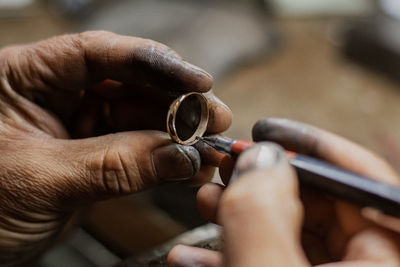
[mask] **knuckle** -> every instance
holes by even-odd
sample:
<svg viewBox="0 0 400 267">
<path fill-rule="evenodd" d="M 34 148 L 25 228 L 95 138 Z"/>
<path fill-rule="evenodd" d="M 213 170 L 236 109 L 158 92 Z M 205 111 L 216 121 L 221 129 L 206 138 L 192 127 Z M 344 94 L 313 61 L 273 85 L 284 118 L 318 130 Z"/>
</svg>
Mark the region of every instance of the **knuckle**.
<svg viewBox="0 0 400 267">
<path fill-rule="evenodd" d="M 138 168 L 135 161 L 129 161 L 129 166 L 126 161 L 127 157 L 129 157 L 123 147 L 112 148 L 106 147 L 100 156 L 99 154 L 95 159 L 91 161 L 90 165 L 92 181 L 90 182 L 102 191 L 113 195 L 116 194 L 127 194 L 136 191 L 138 186 L 134 178 L 138 172 Z"/>
<path fill-rule="evenodd" d="M 78 39 L 82 41 L 91 41 L 97 39 L 98 37 L 102 37 L 102 38 L 111 36 L 116 34 L 109 31 L 101 30 L 97 30 L 95 31 L 86 31 L 73 35 L 74 36 Z"/>
<path fill-rule="evenodd" d="M 132 193 L 155 185 L 158 181 L 146 146 L 140 147 L 127 145 L 137 142 L 137 136 L 120 133 L 104 136 L 103 147 L 97 148 L 95 153 L 91 153 L 90 157 L 87 161 L 86 167 L 89 171 L 90 183 L 101 192 L 112 194 L 123 194 Z"/>
<path fill-rule="evenodd" d="M 86 63 L 90 65 L 89 62 L 98 56 L 103 57 L 109 57 L 105 54 L 99 56 L 99 53 L 103 53 L 108 50 L 112 50 L 110 46 L 111 46 L 112 40 L 116 38 L 116 34 L 111 32 L 105 31 L 86 31 L 73 35 L 71 35 L 74 42 L 78 44 L 84 56 Z M 111 53 L 111 51 L 108 52 Z"/>
</svg>

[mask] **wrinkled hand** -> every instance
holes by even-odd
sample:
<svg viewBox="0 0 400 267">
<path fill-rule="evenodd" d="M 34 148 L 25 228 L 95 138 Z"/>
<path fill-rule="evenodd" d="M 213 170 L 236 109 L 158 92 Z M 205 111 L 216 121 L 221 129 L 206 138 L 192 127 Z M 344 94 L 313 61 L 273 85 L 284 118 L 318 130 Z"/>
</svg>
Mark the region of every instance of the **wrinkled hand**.
<svg viewBox="0 0 400 267">
<path fill-rule="evenodd" d="M 183 246 L 177 246 L 169 254 L 169 266 L 267 266 L 320 266 L 361 267 L 400 266 L 400 224 L 398 219 L 360 208 L 318 192 L 301 188 L 300 193 L 297 180 L 282 151 L 270 144 L 266 146 L 259 144 L 244 153 L 239 157 L 235 167 L 240 177 L 225 189 L 215 184 L 206 184 L 198 193 L 199 208 L 208 219 L 215 221 L 223 226 L 225 245 L 223 254 L 202 249 Z M 399 178 L 387 163 L 367 150 L 351 142 L 333 134 L 309 125 L 283 119 L 262 119 L 253 127 L 253 140 L 258 141 L 273 141 L 290 150 L 320 158 L 354 172 L 394 185 L 399 187 Z M 220 173 L 226 182 L 230 172 L 226 166 Z M 225 166 L 232 164 L 226 161 Z"/>
<path fill-rule="evenodd" d="M 208 132 L 212 133 L 224 131 L 230 125 L 231 117 L 230 110 L 211 93 L 212 79 L 206 72 L 184 61 L 174 52 L 162 44 L 149 40 L 118 35 L 107 32 L 85 32 L 85 33 L 61 36 L 33 44 L 8 47 L 0 50 L 0 262 L 2 266 L 23 266 L 41 253 L 56 237 L 70 216 L 80 205 L 93 201 L 136 192 L 167 181 L 192 178 L 200 182 L 209 179 L 213 172 L 212 159 L 201 162 L 201 154 L 193 147 L 173 144 L 165 132 L 165 122 L 168 106 L 177 95 L 188 91 L 205 92 L 211 104 Z"/>
</svg>

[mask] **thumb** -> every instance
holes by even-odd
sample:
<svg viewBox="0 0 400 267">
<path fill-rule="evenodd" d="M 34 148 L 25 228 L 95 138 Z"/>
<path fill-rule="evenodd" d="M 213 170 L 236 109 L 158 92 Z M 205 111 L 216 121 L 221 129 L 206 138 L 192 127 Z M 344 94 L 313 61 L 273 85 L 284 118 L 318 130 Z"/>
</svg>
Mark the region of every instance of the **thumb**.
<svg viewBox="0 0 400 267">
<path fill-rule="evenodd" d="M 58 140 L 58 150 L 62 151 L 58 165 L 63 169 L 65 174 L 56 182 L 63 195 L 67 194 L 67 199 L 75 198 L 79 201 L 102 199 L 137 192 L 164 182 L 189 179 L 199 171 L 201 163 L 199 153 L 195 148 L 172 143 L 166 133 L 155 131 L 136 131 L 132 132 L 117 133 L 99 137 L 77 140 Z"/>
<path fill-rule="evenodd" d="M 227 266 L 306 266 L 306 259 L 300 245 L 300 238 L 303 210 L 298 194 L 298 188 L 297 179 L 293 170 L 286 159 L 284 152 L 279 146 L 272 143 L 260 143 L 245 151 L 238 159 L 234 172 L 236 177 L 226 190 L 222 197 L 218 213 L 218 219 L 224 228 L 225 240 L 225 257 L 227 261 Z"/>
</svg>

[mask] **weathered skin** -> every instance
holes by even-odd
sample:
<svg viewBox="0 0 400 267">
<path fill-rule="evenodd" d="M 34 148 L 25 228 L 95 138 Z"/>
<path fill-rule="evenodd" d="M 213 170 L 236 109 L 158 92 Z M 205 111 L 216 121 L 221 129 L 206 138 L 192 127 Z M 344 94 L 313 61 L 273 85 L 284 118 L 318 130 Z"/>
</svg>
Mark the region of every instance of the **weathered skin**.
<svg viewBox="0 0 400 267">
<path fill-rule="evenodd" d="M 327 196 L 320 192 L 299 188 L 295 174 L 285 158 L 266 156 L 265 153 L 275 153 L 283 155 L 283 151 L 270 146 L 262 155 L 260 145 L 251 151 L 247 151 L 238 158 L 235 171 L 239 173 L 239 178 L 226 188 L 213 184 L 203 185 L 198 194 L 198 205 L 205 217 L 223 226 L 225 246 L 223 253 L 219 253 L 197 248 L 182 246 L 175 247 L 169 254 L 168 260 L 170 267 L 193 266 L 294 266 L 359 267 L 400 266 L 400 220 L 377 212 L 360 208 Z M 271 141 L 279 144 L 288 149 L 317 157 L 350 170 L 400 187 L 400 179 L 386 162 L 369 151 L 339 136 L 303 123 L 277 118 L 266 118 L 257 122 L 253 129 L 253 140 L 258 141 Z M 227 183 L 234 161 L 224 161 L 231 164 L 225 164 L 220 172 Z M 254 163 L 253 169 L 248 168 L 250 162 Z M 241 166 L 246 166 L 246 171 L 241 170 Z"/>
<path fill-rule="evenodd" d="M 133 193 L 172 180 L 184 180 L 192 178 L 193 182 L 208 181 L 217 162 L 202 163 L 199 150 L 171 143 L 169 136 L 164 132 L 166 112 L 169 104 L 176 95 L 185 91 L 205 92 L 211 103 L 211 119 L 207 129 L 211 133 L 218 133 L 228 128 L 231 120 L 231 112 L 210 91 L 213 79 L 206 72 L 184 61 L 174 52 L 162 44 L 149 40 L 118 35 L 108 32 L 86 32 L 79 34 L 66 35 L 27 45 L 6 47 L 0 51 L 0 262 L 2 266 L 26 266 L 42 253 L 57 236 L 75 210 L 84 204 L 97 200 Z"/>
</svg>

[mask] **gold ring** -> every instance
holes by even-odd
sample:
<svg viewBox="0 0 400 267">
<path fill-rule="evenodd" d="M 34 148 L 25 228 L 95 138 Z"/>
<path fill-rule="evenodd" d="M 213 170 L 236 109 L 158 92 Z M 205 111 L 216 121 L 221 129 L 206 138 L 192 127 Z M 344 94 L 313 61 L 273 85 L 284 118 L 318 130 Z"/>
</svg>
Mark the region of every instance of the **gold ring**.
<svg viewBox="0 0 400 267">
<path fill-rule="evenodd" d="M 197 136 L 203 136 L 207 128 L 209 116 L 208 102 L 205 96 L 201 93 L 191 92 L 192 93 L 185 94 L 177 98 L 170 106 L 167 117 L 167 130 L 172 140 L 180 144 L 187 145 L 193 145 L 198 141 Z"/>
</svg>

